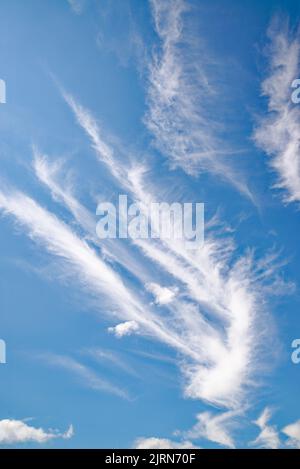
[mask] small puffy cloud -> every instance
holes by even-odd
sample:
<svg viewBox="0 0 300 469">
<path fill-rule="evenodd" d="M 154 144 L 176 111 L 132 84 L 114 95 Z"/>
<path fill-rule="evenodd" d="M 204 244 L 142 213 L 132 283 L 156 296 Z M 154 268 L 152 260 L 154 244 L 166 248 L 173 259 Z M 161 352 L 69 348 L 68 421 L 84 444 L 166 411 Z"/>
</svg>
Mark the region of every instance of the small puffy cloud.
<svg viewBox="0 0 300 469">
<path fill-rule="evenodd" d="M 172 302 L 178 290 L 175 288 L 171 288 L 163 287 L 158 284 L 154 283 L 149 283 L 145 285 L 146 289 L 154 295 L 155 299 L 155 303 L 159 305 L 164 305 Z"/>
<path fill-rule="evenodd" d="M 52 430 L 46 431 L 41 428 L 37 428 L 29 425 L 23 421 L 19 420 L 9 419 L 4 419 L 0 421 L 0 444 L 12 444 L 30 442 L 35 442 L 40 444 L 45 443 L 50 440 L 55 438 L 59 438 L 70 439 L 74 434 L 74 430 L 72 424 L 65 433 L 60 433 L 56 431 Z"/>
<path fill-rule="evenodd" d="M 162 438 L 150 437 L 148 438 L 140 438 L 136 440 L 135 445 L 135 449 L 198 449 L 191 442 L 187 441 L 176 442 L 168 439 Z"/>
<path fill-rule="evenodd" d="M 295 448 L 300 449 L 300 420 L 299 420 L 294 423 L 288 425 L 282 429 L 282 433 L 289 437 L 288 442 L 287 440 L 287 445 Z"/>
<path fill-rule="evenodd" d="M 112 327 L 108 327 L 108 331 L 113 334 L 117 337 L 120 338 L 124 336 L 131 335 L 131 334 L 139 329 L 138 324 L 134 321 L 127 321 Z"/>
</svg>

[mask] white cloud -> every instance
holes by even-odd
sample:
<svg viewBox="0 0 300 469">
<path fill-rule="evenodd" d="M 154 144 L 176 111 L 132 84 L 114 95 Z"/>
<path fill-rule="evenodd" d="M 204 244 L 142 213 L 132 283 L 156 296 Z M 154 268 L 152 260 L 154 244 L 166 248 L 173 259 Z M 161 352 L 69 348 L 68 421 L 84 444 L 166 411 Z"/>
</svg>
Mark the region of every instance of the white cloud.
<svg viewBox="0 0 300 469">
<path fill-rule="evenodd" d="M 119 338 L 130 335 L 135 332 L 139 330 L 138 324 L 134 321 L 127 321 L 112 327 L 107 328 L 109 332 L 114 334 L 115 336 Z"/>
<path fill-rule="evenodd" d="M 142 255 L 150 259 L 158 269 L 162 269 L 177 282 L 178 291 L 188 295 L 189 299 L 197 304 L 182 301 L 177 298 L 167 305 L 171 316 L 159 317 L 160 328 L 164 325 L 164 332 L 168 331 L 167 343 L 182 353 L 186 360 L 181 360 L 179 364 L 185 376 L 185 395 L 229 408 L 239 408 L 249 388 L 253 383 L 253 375 L 257 370 L 256 352 L 263 343 L 266 296 L 277 289 L 273 286 L 281 284 L 281 292 L 288 288 L 276 276 L 277 266 L 274 254 L 268 254 L 262 259 L 257 259 L 251 251 L 242 256 L 236 256 L 236 247 L 228 232 L 215 235 L 213 227 L 212 233 L 207 232 L 205 242 L 201 249 L 192 253 L 186 249 L 182 240 L 152 240 L 136 240 L 132 243 L 139 248 Z M 117 182 L 122 188 L 126 187 L 133 200 L 139 203 L 142 210 L 154 201 L 164 200 L 164 196 L 152 180 L 150 185 L 146 180 L 148 175 L 143 165 L 131 161 L 131 165 L 118 157 L 118 153 L 108 145 L 98 131 L 96 123 L 88 110 L 81 112 L 82 108 L 69 95 L 68 102 L 75 114 L 77 120 L 90 137 L 93 146 L 99 159 L 105 163 Z M 104 146 L 105 152 L 100 149 Z"/>
<path fill-rule="evenodd" d="M 264 320 L 266 296 L 276 284 L 276 262 L 273 254 L 257 260 L 251 251 L 239 255 L 234 243 L 227 233 L 217 233 L 214 227 L 206 233 L 205 243 L 201 249 L 195 252 L 188 251 L 181 240 L 135 240 L 128 244 L 128 251 L 124 256 L 129 258 L 132 247 L 139 250 L 139 261 L 144 262 L 146 255 L 156 269 L 164 271 L 176 289 L 176 295 L 167 294 L 159 284 L 139 278 L 140 269 L 135 272 L 140 285 L 151 284 L 158 303 L 167 301 L 168 306 L 162 315 L 160 309 L 145 303 L 145 295 L 124 282 L 112 263 L 108 262 L 89 245 L 98 243 L 91 236 L 93 222 L 90 214 L 75 198 L 72 187 L 66 186 L 64 190 L 60 177 L 60 164 L 49 165 L 49 161 L 35 149 L 35 171 L 40 181 L 49 188 L 54 199 L 62 203 L 68 209 L 90 240 L 89 244 L 65 223 L 23 193 L 9 190 L 3 186 L 0 192 L 0 208 L 28 232 L 29 236 L 57 258 L 63 267 L 66 277 L 72 276 L 86 289 L 105 312 L 114 321 L 123 321 L 110 329 L 119 337 L 138 330 L 140 335 L 150 336 L 169 346 L 179 353 L 177 363 L 184 376 L 184 392 L 187 397 L 202 400 L 208 403 L 235 410 L 214 416 L 209 413 L 200 414 L 194 430 L 204 437 L 222 445 L 233 447 L 234 443 L 230 432 L 237 410 L 242 408 L 257 371 L 257 351 L 261 352 L 264 335 Z M 118 159 L 115 152 L 98 134 L 98 128 L 87 110 L 82 114 L 81 107 L 72 99 L 71 106 L 80 124 L 88 134 L 99 159 L 103 158 L 105 163 L 120 187 L 127 188 L 132 199 L 140 203 L 142 208 L 147 206 L 149 201 L 164 200 L 159 187 L 147 183 L 147 175 L 142 166 L 132 164 L 131 168 Z M 105 390 L 121 396 L 124 391 L 106 382 L 85 366 L 66 357 L 55 357 L 56 364 L 72 371 L 89 386 L 99 390 Z"/>
<path fill-rule="evenodd" d="M 281 430 L 285 435 L 289 437 L 289 438 L 286 444 L 291 447 L 295 448 L 300 449 L 300 420 L 286 426 Z"/>
<path fill-rule="evenodd" d="M 43 183 L 49 189 L 54 200 L 61 202 L 67 207 L 78 222 L 81 225 L 90 232 L 95 232 L 95 219 L 85 207 L 79 202 L 73 194 L 73 184 L 71 175 L 64 167 L 65 161 L 58 159 L 50 162 L 46 155 L 42 154 L 35 145 L 33 148 L 33 158 L 34 156 L 33 166 L 36 176 L 42 184 Z"/>
<path fill-rule="evenodd" d="M 71 438 L 74 434 L 74 430 L 72 424 L 69 428 L 65 433 L 61 433 L 52 430 L 46 431 L 41 428 L 37 428 L 29 425 L 23 421 L 11 419 L 4 419 L 0 421 L 0 444 L 4 445 L 11 444 L 25 443 L 28 442 L 45 443 L 55 438 L 62 438 L 67 439 Z"/>
<path fill-rule="evenodd" d="M 210 412 L 204 412 L 197 415 L 197 422 L 192 429 L 185 433 L 186 437 L 194 440 L 195 439 L 204 438 L 208 440 L 230 448 L 234 448 L 235 446 L 234 441 L 231 435 L 231 431 L 235 424 L 235 419 L 242 414 L 241 412 L 230 411 L 215 415 Z"/>
<path fill-rule="evenodd" d="M 260 432 L 258 436 L 255 440 L 250 443 L 253 446 L 261 448 L 272 449 L 278 449 L 281 444 L 278 432 L 276 426 L 269 425 L 269 421 L 272 416 L 272 412 L 270 408 L 266 407 L 262 413 L 259 417 L 254 423 L 260 428 Z"/>
<path fill-rule="evenodd" d="M 19 192 L 9 193 L 0 192 L 0 207 L 7 213 L 13 215 L 20 224 L 28 229 L 30 237 L 41 243 L 52 254 L 63 260 L 79 274 L 81 282 L 89 288 L 93 288 L 94 291 L 105 292 L 115 298 L 115 303 L 122 301 L 127 305 L 127 309 L 134 311 L 134 300 L 131 296 L 121 280 L 114 271 L 101 260 L 85 241 L 80 238 L 64 223 L 55 216 L 39 205 L 32 199 Z"/>
<path fill-rule="evenodd" d="M 260 147 L 271 157 L 270 164 L 277 174 L 278 181 L 275 187 L 283 190 L 282 196 L 285 203 L 300 201 L 300 155 L 299 142 L 300 108 L 291 102 L 292 88 L 292 82 L 299 77 L 300 67 L 299 68 L 300 48 L 299 33 L 293 34 L 289 29 L 288 22 L 278 18 L 273 21 L 268 33 L 270 41 L 268 52 L 270 67 L 269 74 L 262 84 L 262 95 L 268 98 L 268 114 L 260 120 L 254 134 L 255 143 Z"/>
<path fill-rule="evenodd" d="M 187 441 L 176 442 L 168 439 L 152 437 L 147 438 L 138 438 L 135 443 L 134 447 L 137 449 L 195 449 L 199 447 L 194 446 L 191 442 Z"/>
<path fill-rule="evenodd" d="M 66 277 L 73 276 L 97 299 L 101 298 L 102 310 L 106 299 L 107 305 L 107 314 L 120 319 L 135 321 L 149 334 L 177 349 L 185 354 L 193 356 L 195 354 L 175 330 L 170 330 L 165 323 L 144 305 L 132 291 L 126 287 L 118 274 L 106 263 L 102 260 L 88 244 L 74 233 L 67 225 L 23 193 L 17 192 L 1 191 L 0 196 L 0 209 L 14 217 L 19 224 L 28 230 L 29 236 L 41 244 L 49 252 L 62 261 Z"/>
<path fill-rule="evenodd" d="M 116 157 L 113 150 L 104 140 L 101 136 L 102 133 L 99 124 L 89 111 L 81 105 L 69 94 L 62 90 L 61 91 L 62 95 L 66 102 L 70 107 L 76 117 L 78 123 L 85 131 L 93 143 L 93 147 L 100 161 L 106 164 L 115 178 L 120 182 L 122 181 L 126 181 L 126 173 L 120 165 L 116 161 Z"/>
<path fill-rule="evenodd" d="M 112 261 L 121 265 L 131 273 L 138 276 L 144 281 L 149 278 L 145 263 L 139 262 L 133 252 L 129 252 L 123 245 L 115 240 L 99 240 L 96 235 L 95 227 L 97 222 L 95 215 L 93 214 L 82 205 L 75 196 L 75 186 L 73 174 L 71 174 L 66 167 L 66 162 L 60 159 L 50 160 L 46 155 L 41 153 L 35 146 L 33 150 L 34 161 L 33 166 L 35 174 L 41 183 L 45 185 L 50 190 L 53 200 L 61 203 L 72 215 L 77 224 L 86 232 L 86 237 L 93 242 L 93 244 L 100 248 L 104 257 Z"/>
<path fill-rule="evenodd" d="M 155 303 L 159 305 L 165 305 L 172 302 L 174 299 L 178 290 L 177 289 L 177 288 L 172 287 L 174 288 L 163 287 L 156 283 L 152 282 L 145 285 L 146 289 L 152 293 L 154 295 L 155 299 Z"/>
<path fill-rule="evenodd" d="M 253 199 L 245 181 L 242 181 L 241 175 L 238 176 L 229 160 L 230 154 L 234 153 L 225 139 L 220 136 L 222 127 L 214 110 L 221 106 L 216 83 L 214 90 L 209 82 L 213 82 L 207 71 L 207 51 L 196 47 L 201 41 L 197 32 L 197 42 L 194 38 L 192 22 L 193 14 L 192 7 L 185 0 L 169 0 L 162 2 L 158 0 L 151 0 L 152 14 L 156 32 L 160 41 L 160 53 L 156 48 L 149 66 L 148 89 L 148 111 L 145 118 L 146 125 L 154 137 L 155 144 L 164 156 L 168 156 L 172 168 L 180 167 L 189 174 L 196 175 L 202 171 L 209 171 L 233 184 L 239 191 L 251 199 Z"/>
</svg>

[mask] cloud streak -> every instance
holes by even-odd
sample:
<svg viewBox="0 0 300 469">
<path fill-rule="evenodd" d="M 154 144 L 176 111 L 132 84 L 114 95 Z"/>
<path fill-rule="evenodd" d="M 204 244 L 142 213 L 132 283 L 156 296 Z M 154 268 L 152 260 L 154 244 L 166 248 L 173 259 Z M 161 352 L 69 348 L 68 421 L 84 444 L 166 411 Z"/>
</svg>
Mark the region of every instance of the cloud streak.
<svg viewBox="0 0 300 469">
<path fill-rule="evenodd" d="M 277 428 L 274 426 L 269 424 L 269 420 L 272 418 L 272 413 L 270 408 L 266 407 L 262 413 L 259 417 L 254 423 L 260 428 L 260 433 L 254 441 L 250 443 L 251 445 L 259 448 L 272 449 L 278 449 L 281 444 Z"/>
<path fill-rule="evenodd" d="M 201 413 L 197 415 L 197 422 L 192 429 L 185 433 L 185 436 L 193 440 L 203 438 L 218 444 L 232 449 L 235 448 L 235 444 L 231 434 L 232 427 L 234 427 L 235 421 L 236 418 L 241 415 L 241 411 L 237 412 L 230 411 L 216 415 L 211 414 L 213 413 L 207 412 Z"/>
<path fill-rule="evenodd" d="M 300 42 L 298 30 L 295 34 L 289 27 L 288 21 L 282 21 L 279 17 L 274 19 L 268 31 L 269 45 L 267 54 L 269 62 L 269 72 L 262 84 L 262 95 L 268 99 L 268 114 L 260 118 L 254 133 L 254 139 L 257 145 L 269 155 L 271 168 L 276 172 L 278 180 L 274 187 L 281 190 L 284 203 L 300 202 L 300 155 L 299 140 L 300 110 L 299 105 L 293 104 L 291 99 L 293 82 L 299 75 Z"/>
<path fill-rule="evenodd" d="M 247 388 L 251 386 L 253 373 L 256 366 L 256 353 L 263 336 L 263 318 L 265 311 L 262 305 L 270 287 L 276 283 L 276 262 L 270 254 L 264 259 L 256 259 L 251 251 L 237 258 L 235 245 L 231 239 L 221 234 L 219 237 L 207 234 L 204 246 L 195 253 L 191 254 L 180 240 L 175 242 L 164 240 L 134 240 L 134 244 L 156 267 L 175 279 L 180 293 L 187 294 L 194 304 L 189 304 L 178 299 L 167 306 L 170 313 L 169 319 L 163 321 L 167 328 L 189 346 L 188 359 L 183 361 L 180 365 L 186 379 L 185 394 L 189 397 L 201 399 L 214 404 L 234 408 L 240 406 Z M 95 120 L 87 109 L 82 112 L 82 106 L 69 96 L 67 101 L 74 113 L 77 121 L 89 136 L 93 147 L 100 161 L 105 164 L 121 188 L 127 187 L 133 200 L 138 203 L 143 211 L 149 203 L 165 198 L 158 186 L 150 188 L 145 179 L 147 172 L 141 164 L 132 163 L 128 167 L 126 160 L 121 162 L 116 151 L 112 149 L 98 132 Z M 101 151 L 104 146 L 106 152 Z"/>
<path fill-rule="evenodd" d="M 120 397 L 124 399 L 130 399 L 127 391 L 111 383 L 106 379 L 100 376 L 87 366 L 72 358 L 67 356 L 54 354 L 48 354 L 44 355 L 40 357 L 49 365 L 64 369 L 78 378 L 79 380 L 84 386 L 96 391 L 105 392 Z"/>
<path fill-rule="evenodd" d="M 214 90 L 207 69 L 208 55 L 206 50 L 197 50 L 193 36 L 193 27 L 191 20 L 193 16 L 192 7 L 184 0 L 169 0 L 162 2 L 158 0 L 151 0 L 150 3 L 155 30 L 159 39 L 160 47 L 153 52 L 152 59 L 148 65 L 148 111 L 144 120 L 148 129 L 153 136 L 155 145 L 165 157 L 169 159 L 171 168 L 182 168 L 187 174 L 195 176 L 204 171 L 217 175 L 231 184 L 246 197 L 253 200 L 253 196 L 249 190 L 246 183 L 229 160 L 234 152 L 226 139 L 222 135 L 224 129 L 218 119 L 214 110 L 221 105 L 217 97 L 216 84 Z"/>
</svg>

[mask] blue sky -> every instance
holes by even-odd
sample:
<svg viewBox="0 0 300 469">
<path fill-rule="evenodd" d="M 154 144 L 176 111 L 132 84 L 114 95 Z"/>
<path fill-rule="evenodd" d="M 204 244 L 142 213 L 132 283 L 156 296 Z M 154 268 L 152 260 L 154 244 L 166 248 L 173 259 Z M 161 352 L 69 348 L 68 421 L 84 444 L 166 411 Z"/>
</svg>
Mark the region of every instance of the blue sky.
<svg viewBox="0 0 300 469">
<path fill-rule="evenodd" d="M 300 158 L 298 143 L 300 104 L 291 103 L 291 82 L 300 76 L 299 3 L 294 1 L 110 0 L 1 1 L 0 59 L 0 78 L 6 82 L 6 104 L 0 104 L 1 223 L 0 338 L 6 341 L 8 363 L 0 365 L 1 384 L 0 444 L 4 447 L 95 448 L 143 448 L 300 447 L 299 367 L 291 361 L 291 342 L 300 336 L 299 306 L 300 260 L 299 242 Z M 96 235 L 96 205 L 101 201 L 116 202 L 119 194 L 127 194 L 131 201 L 201 202 L 205 204 L 205 245 L 196 253 L 187 252 L 182 245 L 150 240 L 99 240 Z"/>
</svg>

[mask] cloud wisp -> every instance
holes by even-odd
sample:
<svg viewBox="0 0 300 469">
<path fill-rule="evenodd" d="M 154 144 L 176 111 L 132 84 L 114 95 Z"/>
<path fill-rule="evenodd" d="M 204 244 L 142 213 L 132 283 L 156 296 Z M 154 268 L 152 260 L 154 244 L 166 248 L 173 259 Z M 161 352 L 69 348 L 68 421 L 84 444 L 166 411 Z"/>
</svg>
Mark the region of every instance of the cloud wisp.
<svg viewBox="0 0 300 469">
<path fill-rule="evenodd" d="M 169 332 L 175 330 L 178 337 L 194 351 L 180 365 L 186 379 L 185 392 L 187 396 L 230 408 L 235 408 L 240 406 L 247 387 L 251 385 L 252 376 L 256 366 L 256 353 L 262 340 L 264 308 L 262 299 L 267 293 L 266 283 L 276 282 L 276 264 L 271 255 L 263 259 L 256 259 L 252 252 L 236 258 L 236 248 L 232 240 L 226 236 L 207 235 L 204 245 L 197 253 L 190 254 L 180 240 L 175 242 L 140 240 L 132 241 L 140 250 L 142 255 L 150 259 L 155 267 L 175 280 L 178 292 L 187 295 L 194 304 L 186 303 L 179 298 L 165 305 L 171 314 L 168 323 Z M 159 187 L 150 187 L 145 177 L 147 173 L 142 165 L 133 163 L 129 166 L 118 158 L 117 152 L 107 144 L 98 132 L 95 120 L 89 111 L 81 106 L 69 95 L 67 102 L 75 114 L 76 120 L 90 137 L 92 146 L 101 162 L 105 164 L 121 188 L 128 187 L 130 196 L 144 208 L 150 202 L 158 199 L 161 192 Z M 102 147 L 107 150 L 103 155 Z M 176 327 L 177 322 L 181 327 Z"/>
<path fill-rule="evenodd" d="M 182 240 L 134 240 L 121 248 L 123 263 L 135 276 L 136 282 L 145 289 L 138 289 L 124 277 L 100 248 L 95 235 L 94 217 L 75 196 L 72 185 L 64 183 L 68 178 L 60 178 L 66 173 L 59 160 L 49 163 L 47 158 L 34 147 L 34 171 L 39 180 L 49 189 L 53 199 L 63 205 L 72 217 L 72 225 L 66 223 L 24 193 L 3 187 L 0 193 L 0 208 L 23 228 L 31 238 L 59 260 L 66 276 L 75 279 L 99 304 L 99 313 L 104 314 L 115 323 L 108 329 L 119 338 L 135 333 L 164 343 L 176 352 L 177 363 L 184 377 L 184 396 L 227 409 L 223 414 L 200 413 L 197 429 L 198 435 L 231 448 L 235 444 L 227 429 L 243 407 L 254 381 L 255 374 L 259 373 L 258 355 L 262 350 L 265 331 L 265 320 L 267 300 L 270 290 L 280 283 L 284 287 L 277 275 L 276 259 L 271 254 L 260 259 L 250 250 L 242 254 L 227 231 L 208 229 L 203 247 L 195 252 L 189 251 Z M 145 166 L 132 160 L 120 158 L 117 149 L 106 141 L 96 120 L 89 111 L 80 104 L 68 93 L 62 91 L 65 101 L 71 109 L 77 122 L 87 135 L 100 163 L 106 166 L 116 186 L 122 190 L 127 189 L 129 197 L 140 205 L 142 212 L 153 201 L 164 200 L 164 192 L 154 181 L 149 182 Z M 66 367 L 98 389 L 104 390 L 106 384 L 98 381 L 85 366 L 65 357 L 56 359 L 56 364 Z M 141 269 L 146 260 L 159 275 L 166 275 L 166 288 L 152 278 L 147 269 Z M 137 270 L 133 268 L 130 260 L 133 250 L 138 252 L 136 259 Z M 112 248 L 112 257 L 118 258 L 118 252 Z M 157 27 L 161 28 L 161 19 L 156 18 Z M 119 391 L 111 389 L 113 393 L 121 395 Z"/>
<path fill-rule="evenodd" d="M 196 354 L 175 330 L 170 329 L 163 319 L 153 312 L 142 303 L 132 290 L 126 287 L 120 276 L 82 239 L 67 225 L 50 212 L 39 205 L 31 198 L 20 192 L 7 190 L 7 192 L 0 192 L 0 208 L 7 214 L 13 216 L 17 223 L 26 229 L 30 237 L 42 245 L 49 252 L 62 261 L 61 265 L 65 267 L 64 271 L 66 276 L 75 278 L 95 298 L 101 298 L 102 309 L 107 299 L 107 312 L 110 316 L 123 320 L 132 320 L 137 322 L 147 335 L 153 336 L 184 354 L 195 358 Z"/>
<path fill-rule="evenodd" d="M 249 444 L 253 447 L 269 449 L 288 448 L 300 449 L 300 420 L 296 421 L 293 423 L 287 425 L 279 431 L 276 425 L 272 425 L 268 422 L 272 419 L 272 410 L 268 407 L 266 407 L 261 414 L 257 420 L 253 422 L 253 423 L 260 428 L 260 432 L 256 439 Z M 282 439 L 279 435 L 282 434 L 288 438 Z"/>
<path fill-rule="evenodd" d="M 286 445 L 289 447 L 300 449 L 300 420 L 286 426 L 281 430 L 288 438 Z"/>
<path fill-rule="evenodd" d="M 245 181 L 234 166 L 230 156 L 237 151 L 232 149 L 231 144 L 224 136 L 224 128 L 221 124 L 216 114 L 215 109 L 220 107 L 220 100 L 217 96 L 217 92 L 210 81 L 211 77 L 207 70 L 208 54 L 204 47 L 198 51 L 193 36 L 191 21 L 192 16 L 191 7 L 185 0 L 166 1 L 152 0 L 150 2 L 154 26 L 158 37 L 160 46 L 154 50 L 151 60 L 148 65 L 148 83 L 147 92 L 148 110 L 144 120 L 148 129 L 153 136 L 155 145 L 165 157 L 169 159 L 171 168 L 180 168 L 190 175 L 196 176 L 202 172 L 209 172 L 230 183 L 241 193 L 253 201 L 253 197 Z"/>
<path fill-rule="evenodd" d="M 229 411 L 220 414 L 214 415 L 210 412 L 204 412 L 197 415 L 197 422 L 192 429 L 185 433 L 186 437 L 192 440 L 198 440 L 203 438 L 218 444 L 232 449 L 236 447 L 232 436 L 231 431 L 236 424 L 236 420 L 242 413 L 242 411 Z"/>
<path fill-rule="evenodd" d="M 269 449 L 278 449 L 281 444 L 278 431 L 276 427 L 269 424 L 269 422 L 272 416 L 272 412 L 270 408 L 266 407 L 262 413 L 259 418 L 253 423 L 258 426 L 260 430 L 260 432 L 256 439 L 249 444 L 255 447 Z"/>
<path fill-rule="evenodd" d="M 269 155 L 271 168 L 276 172 L 278 180 L 274 187 L 281 190 L 282 198 L 285 203 L 300 202 L 300 154 L 299 141 L 300 109 L 299 104 L 294 104 L 291 98 L 293 90 L 292 84 L 299 76 L 300 42 L 299 31 L 293 32 L 290 28 L 287 20 L 283 21 L 276 17 L 268 30 L 269 45 L 267 54 L 269 62 L 269 72 L 262 84 L 262 95 L 268 99 L 268 113 L 260 118 L 254 133 L 254 139 L 257 145 Z"/>
<path fill-rule="evenodd" d="M 62 355 L 53 354 L 45 354 L 39 357 L 42 359 L 49 365 L 64 369 L 79 379 L 79 381 L 82 385 L 95 391 L 104 392 L 120 397 L 124 399 L 129 399 L 129 395 L 127 391 L 120 387 L 113 384 L 106 379 L 101 376 L 94 371 L 92 369 L 71 357 Z"/>
</svg>

